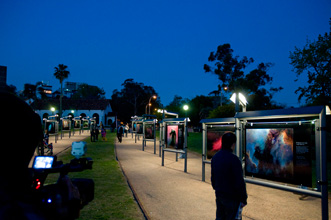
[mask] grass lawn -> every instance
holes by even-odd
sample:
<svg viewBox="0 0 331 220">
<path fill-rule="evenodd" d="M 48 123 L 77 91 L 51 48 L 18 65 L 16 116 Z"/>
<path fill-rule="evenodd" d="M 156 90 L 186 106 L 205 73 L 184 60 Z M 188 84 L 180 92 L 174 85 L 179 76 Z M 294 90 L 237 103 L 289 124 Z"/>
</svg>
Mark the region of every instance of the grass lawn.
<svg viewBox="0 0 331 220">
<path fill-rule="evenodd" d="M 195 152 L 202 155 L 202 133 L 196 132 L 198 133 L 193 132 L 191 133 L 190 131 L 188 138 L 188 150 Z"/>
<path fill-rule="evenodd" d="M 139 208 L 134 199 L 120 168 L 115 156 L 114 150 L 114 146 L 116 135 L 113 133 L 107 132 L 107 141 L 101 141 L 99 136 L 99 142 L 90 142 L 90 138 L 86 138 L 87 146 L 87 150 L 86 157 L 91 157 L 93 160 L 93 169 L 75 173 L 69 173 L 70 178 L 89 178 L 94 180 L 95 184 L 95 196 L 93 201 L 91 202 L 81 210 L 80 219 L 108 219 L 129 220 L 144 219 L 144 218 Z M 73 157 L 70 150 L 58 155 L 58 160 L 62 160 L 64 163 L 68 163 Z M 55 183 L 58 177 L 58 174 L 50 174 L 47 179 L 47 183 Z"/>
</svg>

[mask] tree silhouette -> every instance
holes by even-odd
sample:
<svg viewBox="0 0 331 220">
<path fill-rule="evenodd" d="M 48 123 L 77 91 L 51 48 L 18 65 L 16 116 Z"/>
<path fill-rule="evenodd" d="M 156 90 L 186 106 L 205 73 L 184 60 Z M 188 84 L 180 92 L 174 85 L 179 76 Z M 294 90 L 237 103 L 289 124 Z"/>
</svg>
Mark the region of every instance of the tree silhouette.
<svg viewBox="0 0 331 220">
<path fill-rule="evenodd" d="M 60 82 L 61 86 L 60 103 L 60 109 L 59 113 L 61 114 L 59 116 L 61 119 L 62 115 L 62 106 L 63 90 L 63 83 L 64 79 L 68 78 L 68 77 L 70 73 L 67 69 L 69 67 L 63 64 L 59 64 L 58 67 L 53 68 L 55 69 L 54 75 Z"/>
<path fill-rule="evenodd" d="M 331 105 L 331 18 L 329 22 L 330 26 L 330 32 L 323 35 L 319 35 L 317 40 L 311 42 L 307 39 L 307 44 L 301 49 L 295 47 L 294 51 L 290 53 L 291 64 L 296 72 L 297 78 L 295 81 L 297 81 L 299 76 L 304 73 L 307 73 L 308 80 L 307 81 L 309 85 L 304 87 L 300 87 L 294 92 L 299 94 L 298 100 L 300 101 L 302 98 L 306 98 L 306 103 L 312 105 Z"/>
</svg>

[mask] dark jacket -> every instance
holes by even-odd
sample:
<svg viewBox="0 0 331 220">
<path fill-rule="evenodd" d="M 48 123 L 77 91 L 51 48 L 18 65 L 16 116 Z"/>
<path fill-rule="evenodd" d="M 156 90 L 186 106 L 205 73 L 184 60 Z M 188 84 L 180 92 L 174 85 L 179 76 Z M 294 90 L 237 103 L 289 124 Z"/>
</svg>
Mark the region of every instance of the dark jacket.
<svg viewBox="0 0 331 220">
<path fill-rule="evenodd" d="M 213 156 L 211 163 L 211 181 L 217 197 L 228 199 L 235 201 L 241 202 L 247 205 L 247 197 L 246 186 L 243 177 L 243 172 L 241 163 L 238 157 L 231 152 L 232 150 L 222 149 Z"/>
</svg>

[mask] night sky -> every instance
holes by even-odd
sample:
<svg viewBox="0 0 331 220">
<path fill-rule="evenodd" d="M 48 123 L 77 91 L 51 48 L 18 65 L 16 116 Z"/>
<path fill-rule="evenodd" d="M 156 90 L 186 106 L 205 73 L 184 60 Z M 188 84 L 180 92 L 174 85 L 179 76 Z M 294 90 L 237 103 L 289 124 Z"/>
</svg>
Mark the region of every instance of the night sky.
<svg viewBox="0 0 331 220">
<path fill-rule="evenodd" d="M 106 97 L 110 98 L 114 89 L 120 90 L 124 80 L 131 78 L 155 89 L 164 105 L 172 101 L 175 95 L 191 99 L 198 95 L 206 95 L 217 88 L 219 81 L 216 75 L 204 72 L 203 65 L 207 63 L 210 52 L 216 50 L 218 45 L 230 43 L 235 55 L 251 57 L 256 61 L 247 70 L 254 68 L 261 62 L 271 62 L 275 64 L 268 72 L 274 79 L 272 86 L 277 87 L 281 86 L 285 89 L 274 97 L 274 101 L 291 106 L 298 106 L 297 97 L 293 92 L 307 81 L 305 77 L 294 83 L 296 76 L 290 64 L 289 54 L 295 47 L 302 48 L 308 40 L 315 40 L 319 35 L 329 31 L 329 20 L 331 16 L 331 0 L 278 0 L 258 1 L 192 0 L 188 1 L 176 0 L 121 1 L 105 0 L 46 0 L 1 0 L 0 5 L 0 65 L 7 66 L 7 84 L 15 85 L 21 91 L 25 83 L 34 84 L 38 81 L 47 81 L 52 85 L 54 90 L 59 88 L 59 82 L 53 75 L 55 65 L 64 64 L 69 67 L 70 75 L 67 81 L 87 83 L 105 89 Z"/>
</svg>

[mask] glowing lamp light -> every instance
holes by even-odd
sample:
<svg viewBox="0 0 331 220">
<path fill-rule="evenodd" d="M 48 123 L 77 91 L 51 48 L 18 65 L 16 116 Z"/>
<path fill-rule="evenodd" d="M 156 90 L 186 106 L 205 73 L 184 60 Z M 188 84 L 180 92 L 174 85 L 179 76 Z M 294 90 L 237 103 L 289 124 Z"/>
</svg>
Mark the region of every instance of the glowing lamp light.
<svg viewBox="0 0 331 220">
<path fill-rule="evenodd" d="M 239 94 L 239 103 L 244 106 L 246 106 L 248 102 L 247 101 L 244 95 L 240 93 Z M 236 102 L 236 93 L 235 93 L 231 96 L 230 100 L 234 103 Z"/>
<path fill-rule="evenodd" d="M 189 108 L 189 106 L 188 105 L 184 105 L 183 108 L 186 112 Z"/>
</svg>

